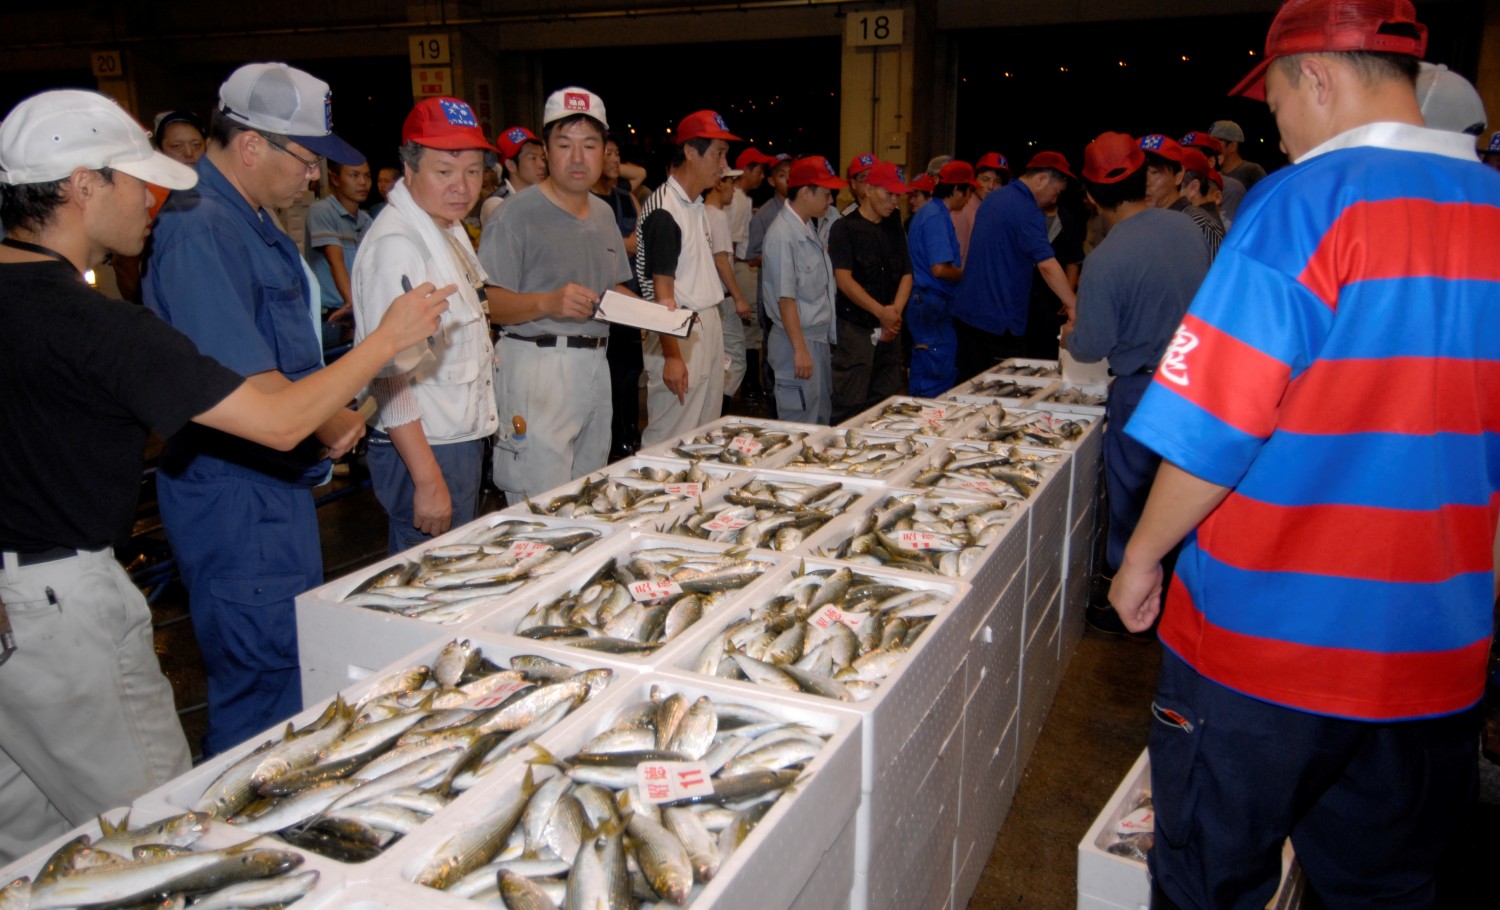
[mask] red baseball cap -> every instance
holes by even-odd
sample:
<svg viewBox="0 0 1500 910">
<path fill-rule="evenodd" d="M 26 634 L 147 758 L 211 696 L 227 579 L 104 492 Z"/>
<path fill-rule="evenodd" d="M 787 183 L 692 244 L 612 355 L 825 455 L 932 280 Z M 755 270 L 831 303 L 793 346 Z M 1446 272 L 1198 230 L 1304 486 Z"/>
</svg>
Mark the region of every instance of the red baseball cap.
<svg viewBox="0 0 1500 910">
<path fill-rule="evenodd" d="M 938 184 L 953 185 L 966 185 L 977 189 L 974 169 L 969 163 L 957 160 L 951 160 L 940 169 L 937 180 Z"/>
<path fill-rule="evenodd" d="M 910 190 L 916 192 L 923 192 L 930 195 L 935 189 L 937 184 L 934 178 L 930 174 L 923 173 L 911 181 L 909 185 Z"/>
<path fill-rule="evenodd" d="M 752 148 L 746 148 L 735 158 L 734 168 L 743 171 L 755 165 L 773 166 L 778 159 Z"/>
<path fill-rule="evenodd" d="M 1084 150 L 1083 174 L 1085 179 L 1094 184 L 1112 184 L 1124 179 L 1139 170 L 1146 162 L 1145 154 L 1135 139 L 1128 134 L 1116 132 L 1105 132 L 1092 141 Z"/>
<path fill-rule="evenodd" d="M 867 172 L 877 164 L 880 160 L 872 153 L 862 153 L 854 157 L 850 162 L 848 167 L 847 176 L 851 179 L 859 174 Z"/>
<path fill-rule="evenodd" d="M 517 156 L 524 145 L 530 142 L 541 144 L 539 139 L 527 128 L 523 126 L 513 126 L 497 137 L 496 146 L 502 160 L 509 160 Z"/>
<path fill-rule="evenodd" d="M 1277 14 L 1268 33 L 1263 59 L 1229 94 L 1265 101 L 1265 75 L 1270 63 L 1279 57 L 1306 53 L 1359 51 L 1403 54 L 1420 58 L 1424 56 L 1427 42 L 1427 28 L 1417 21 L 1414 7 L 1409 0 L 1289 0 Z"/>
<path fill-rule="evenodd" d="M 868 170 L 865 185 L 879 187 L 898 194 L 904 194 L 911 191 L 911 186 L 902 181 L 904 176 L 897 165 L 887 162 L 877 162 Z"/>
<path fill-rule="evenodd" d="M 1071 171 L 1071 167 L 1066 157 L 1060 153 L 1053 151 L 1043 151 L 1036 154 L 1026 165 L 1027 170 L 1046 168 L 1058 171 L 1070 178 L 1076 180 L 1076 175 Z"/>
<path fill-rule="evenodd" d="M 471 108 L 463 101 L 448 97 L 426 98 L 415 106 L 404 121 L 401 135 L 403 143 L 415 143 L 425 147 L 444 150 L 495 149 L 486 139 Z"/>
<path fill-rule="evenodd" d="M 1195 172 L 1207 176 L 1213 169 L 1212 165 L 1202 151 L 1196 148 L 1188 148 L 1183 151 L 1182 163 L 1184 170 Z"/>
<path fill-rule="evenodd" d="M 1184 150 L 1175 140 L 1162 134 L 1151 134 L 1141 138 L 1138 145 L 1142 150 L 1182 165 Z"/>
<path fill-rule="evenodd" d="M 811 156 L 798 159 L 792 164 L 788 180 L 788 188 L 809 185 L 821 186 L 834 190 L 844 189 L 848 185 L 846 181 L 839 178 L 832 164 L 823 156 Z"/>
<path fill-rule="evenodd" d="M 1194 147 L 1204 149 L 1217 155 L 1222 154 L 1224 149 L 1221 141 L 1206 132 L 1193 131 L 1184 135 L 1179 144 L 1185 148 L 1190 148 Z"/>
<path fill-rule="evenodd" d="M 693 139 L 702 139 L 732 141 L 736 141 L 741 138 L 729 132 L 726 123 L 720 115 L 710 110 L 701 110 L 688 115 L 678 126 L 675 143 L 680 144 Z"/>
<path fill-rule="evenodd" d="M 976 170 L 990 169 L 1010 173 L 1008 161 L 1004 156 L 996 152 L 987 152 L 980 158 L 975 166 Z"/>
</svg>

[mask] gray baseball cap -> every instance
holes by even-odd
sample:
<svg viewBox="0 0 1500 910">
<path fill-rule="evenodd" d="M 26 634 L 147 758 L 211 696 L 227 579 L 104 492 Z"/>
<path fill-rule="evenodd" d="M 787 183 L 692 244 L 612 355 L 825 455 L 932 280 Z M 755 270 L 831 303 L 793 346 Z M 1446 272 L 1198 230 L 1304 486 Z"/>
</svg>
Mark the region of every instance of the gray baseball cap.
<svg viewBox="0 0 1500 910">
<path fill-rule="evenodd" d="M 1227 120 L 1218 120 L 1213 123 L 1209 131 L 1209 135 L 1222 141 L 1230 141 L 1242 143 L 1246 140 L 1242 129 L 1237 123 Z"/>
<path fill-rule="evenodd" d="M 236 70 L 220 88 L 219 109 L 233 121 L 253 129 L 287 136 L 317 154 L 344 165 L 365 164 L 366 157 L 332 132 L 331 93 L 328 83 L 283 63 L 256 63 L 243 66 Z"/>
</svg>

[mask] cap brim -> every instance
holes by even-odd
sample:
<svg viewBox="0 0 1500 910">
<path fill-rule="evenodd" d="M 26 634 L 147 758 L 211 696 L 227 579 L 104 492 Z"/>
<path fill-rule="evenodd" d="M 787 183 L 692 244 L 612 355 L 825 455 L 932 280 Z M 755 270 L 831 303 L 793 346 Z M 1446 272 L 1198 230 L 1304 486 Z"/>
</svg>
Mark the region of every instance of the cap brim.
<svg viewBox="0 0 1500 910">
<path fill-rule="evenodd" d="M 1228 92 L 1229 96 L 1238 96 L 1265 102 L 1265 80 L 1266 72 L 1273 58 L 1263 59 L 1244 79 Z"/>
<path fill-rule="evenodd" d="M 185 190 L 193 188 L 199 179 L 194 169 L 159 152 L 153 152 L 150 157 L 139 161 L 127 162 L 111 162 L 110 167 L 149 183 L 171 190 Z"/>
<path fill-rule="evenodd" d="M 794 186 L 801 186 L 810 185 L 824 187 L 833 190 L 845 189 L 848 185 L 847 181 L 836 177 L 828 176 L 802 184 L 797 184 Z"/>
<path fill-rule="evenodd" d="M 342 165 L 355 166 L 366 163 L 366 157 L 335 134 L 330 133 L 322 136 L 302 136 L 292 135 L 288 137 L 317 154 Z"/>
<path fill-rule="evenodd" d="M 740 176 L 744 173 L 743 169 L 734 168 L 730 169 L 726 169 L 721 175 L 721 178 L 734 178 Z"/>
<path fill-rule="evenodd" d="M 703 133 L 688 137 L 679 139 L 678 144 L 696 139 L 720 140 L 729 141 L 742 141 L 741 137 L 725 132 L 712 132 L 710 133 Z"/>
<path fill-rule="evenodd" d="M 910 193 L 913 188 L 906 184 L 894 180 L 891 184 L 879 183 L 871 183 L 867 181 L 867 186 L 879 187 L 893 193 L 900 194 Z"/>
</svg>

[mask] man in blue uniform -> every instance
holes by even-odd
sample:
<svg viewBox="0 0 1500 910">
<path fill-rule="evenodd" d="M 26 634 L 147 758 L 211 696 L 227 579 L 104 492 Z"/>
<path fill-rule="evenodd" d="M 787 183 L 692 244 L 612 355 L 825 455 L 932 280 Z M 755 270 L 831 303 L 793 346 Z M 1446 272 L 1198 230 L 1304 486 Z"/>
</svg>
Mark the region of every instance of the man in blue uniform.
<svg viewBox="0 0 1500 910">
<path fill-rule="evenodd" d="M 365 159 L 331 132 L 331 95 L 325 82 L 281 63 L 242 66 L 224 83 L 210 129 L 210 148 L 197 165 L 198 187 L 170 197 L 160 216 L 145 286 L 146 305 L 193 340 L 198 348 L 269 392 L 322 368 L 317 311 L 296 245 L 276 223 L 269 210 L 290 205 L 318 170 L 321 156 L 352 165 Z M 194 625 L 207 670 L 209 717 L 204 753 L 215 755 L 297 711 L 301 704 L 293 598 L 324 580 L 312 487 L 328 476 L 329 458 L 343 455 L 363 433 L 363 419 L 346 408 L 289 453 L 279 453 L 202 427 L 188 427 L 168 441 L 158 476 L 158 499 L 168 537 L 189 591 Z"/>
</svg>

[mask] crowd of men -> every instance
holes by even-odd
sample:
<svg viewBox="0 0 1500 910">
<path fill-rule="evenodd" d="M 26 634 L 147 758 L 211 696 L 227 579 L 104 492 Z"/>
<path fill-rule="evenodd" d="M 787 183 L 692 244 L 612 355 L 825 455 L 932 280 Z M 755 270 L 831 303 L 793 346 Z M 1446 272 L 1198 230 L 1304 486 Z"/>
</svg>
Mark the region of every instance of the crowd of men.
<svg viewBox="0 0 1500 910">
<path fill-rule="evenodd" d="M 1269 101 L 1292 166 L 1272 174 L 1242 157 L 1243 130 L 1227 120 L 1180 137 L 1104 132 L 1085 148 L 1080 169 L 1057 151 L 1038 152 L 1017 169 L 993 150 L 972 163 L 941 156 L 909 183 L 901 167 L 860 153 L 841 174 L 825 156 L 771 155 L 746 147 L 713 110 L 684 116 L 661 184 L 620 158 L 603 97 L 576 85 L 548 96 L 540 123 L 487 137 L 462 99 L 425 98 L 404 119 L 395 167 L 377 169 L 333 132 L 327 83 L 282 63 L 248 64 L 228 76 L 208 123 L 181 111 L 159 117 L 152 139 L 114 103 L 90 92 L 52 91 L 24 101 L 0 123 L 0 312 L 18 333 L 0 404 L 0 597 L 14 629 L 0 662 L 0 862 L 187 769 L 188 752 L 150 643 L 148 612 L 109 550 L 127 532 L 147 429 L 168 439 L 156 481 L 162 519 L 185 582 L 209 680 L 208 754 L 227 749 L 301 708 L 293 597 L 323 581 L 312 490 L 362 437 L 394 553 L 473 518 L 486 472 L 511 501 L 537 494 L 717 418 L 731 396 L 758 397 L 781 419 L 827 425 L 893 394 L 935 395 L 1011 356 L 1056 356 L 1110 364 L 1105 461 L 1111 593 L 1091 621 L 1159 632 L 1166 649 L 1150 745 L 1159 834 L 1150 859 L 1160 907 L 1263 907 L 1289 835 L 1316 890 L 1330 906 L 1430 906 L 1437 859 L 1473 785 L 1476 712 L 1490 639 L 1497 491 L 1491 382 L 1500 292 L 1484 246 L 1500 208 L 1500 177 L 1473 161 L 1484 114 L 1440 67 L 1418 68 L 1427 35 L 1407 0 L 1290 0 L 1273 24 L 1262 63 L 1235 92 Z M 638 331 L 599 318 L 607 290 L 692 313 L 687 337 Z M 145 308 L 100 299 L 78 277 L 113 254 L 128 263 Z M 279 216 L 319 177 L 329 193 L 307 210 L 301 250 Z M 1069 187 L 1080 189 L 1091 216 L 1060 203 Z M 325 366 L 324 349 L 349 338 L 353 348 Z M 1487 164 L 1500 157 L 1499 133 L 1482 150 Z M 1390 392 L 1394 373 L 1420 395 Z M 647 416 L 635 412 L 644 373 Z"/>
</svg>

